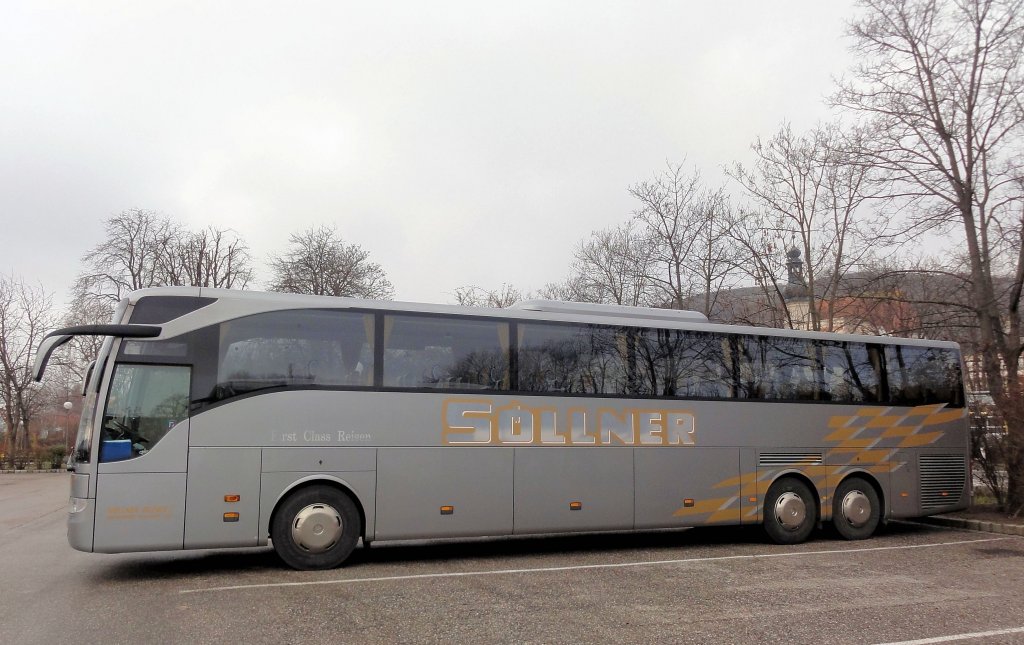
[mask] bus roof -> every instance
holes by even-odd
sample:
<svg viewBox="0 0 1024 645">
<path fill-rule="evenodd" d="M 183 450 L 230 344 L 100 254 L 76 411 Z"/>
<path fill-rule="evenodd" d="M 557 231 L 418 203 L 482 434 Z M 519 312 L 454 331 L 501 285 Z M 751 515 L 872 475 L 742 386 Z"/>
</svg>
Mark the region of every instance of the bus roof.
<svg viewBox="0 0 1024 645">
<path fill-rule="evenodd" d="M 430 313 L 466 316 L 541 321 L 586 323 L 730 333 L 877 343 L 959 348 L 956 342 L 897 337 L 823 332 L 714 323 L 698 312 L 664 309 L 545 300 L 523 301 L 509 308 L 471 307 L 456 305 L 361 299 L 357 298 L 195 287 L 154 287 L 131 292 L 125 299 L 129 305 L 135 305 L 142 297 L 159 296 L 201 297 L 246 302 L 253 309 L 277 310 L 299 308 L 371 309 L 389 312 Z"/>
</svg>

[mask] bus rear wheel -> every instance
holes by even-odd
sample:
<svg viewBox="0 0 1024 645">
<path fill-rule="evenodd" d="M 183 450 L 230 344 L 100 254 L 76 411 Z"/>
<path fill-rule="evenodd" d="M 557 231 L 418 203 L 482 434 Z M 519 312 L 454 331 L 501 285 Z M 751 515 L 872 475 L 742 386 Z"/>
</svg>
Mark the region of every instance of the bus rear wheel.
<svg viewBox="0 0 1024 645">
<path fill-rule="evenodd" d="M 288 496 L 280 505 L 274 516 L 271 528 L 271 540 L 276 553 L 286 565 L 299 570 L 333 569 L 343 563 L 354 549 L 361 533 L 361 522 L 358 510 L 350 497 L 334 487 L 323 485 L 313 485 L 301 489 Z"/>
<path fill-rule="evenodd" d="M 812 492 L 808 486 L 796 478 L 786 477 L 776 481 L 771 485 L 765 498 L 763 516 L 763 528 L 771 540 L 778 544 L 796 544 L 805 541 L 812 531 L 817 520 L 817 509 Z"/>
<path fill-rule="evenodd" d="M 859 540 L 868 538 L 873 534 L 879 524 L 881 512 L 878 494 L 870 483 L 860 477 L 852 477 L 843 481 L 837 488 L 833 497 L 833 506 L 832 523 L 837 532 L 844 538 L 850 540 Z"/>
</svg>

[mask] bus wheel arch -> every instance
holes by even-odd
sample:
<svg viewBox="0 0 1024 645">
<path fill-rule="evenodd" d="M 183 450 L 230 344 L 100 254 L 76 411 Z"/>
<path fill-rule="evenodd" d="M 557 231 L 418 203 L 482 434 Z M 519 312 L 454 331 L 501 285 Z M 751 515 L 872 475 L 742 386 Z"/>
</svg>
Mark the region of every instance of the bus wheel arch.
<svg viewBox="0 0 1024 645">
<path fill-rule="evenodd" d="M 848 475 L 836 486 L 832 499 L 832 525 L 839 535 L 848 540 L 860 540 L 869 538 L 875 531 L 881 522 L 884 514 L 884 498 L 880 487 L 874 477 L 864 472 L 856 472 Z"/>
<path fill-rule="evenodd" d="M 290 495 L 301 488 L 318 484 L 332 486 L 349 496 L 359 512 L 361 530 L 360 537 L 365 539 L 365 534 L 367 525 L 365 509 L 354 488 L 342 479 L 322 474 L 320 475 L 311 475 L 298 479 L 293 482 L 280 493 L 274 503 L 269 522 L 266 526 L 269 535 L 269 528 L 272 524 L 275 516 L 285 499 Z"/>
<path fill-rule="evenodd" d="M 805 541 L 818 523 L 820 517 L 819 498 L 813 483 L 800 473 L 793 472 L 784 474 L 775 479 L 769 487 L 764 499 L 763 516 L 763 527 L 769 538 L 777 544 L 797 544 Z"/>
<path fill-rule="evenodd" d="M 315 477 L 295 483 L 280 496 L 271 515 L 268 528 L 274 548 L 280 558 L 290 567 L 301 570 L 329 569 L 339 566 L 348 558 L 365 531 L 365 512 L 353 491 L 337 480 L 321 477 Z"/>
</svg>

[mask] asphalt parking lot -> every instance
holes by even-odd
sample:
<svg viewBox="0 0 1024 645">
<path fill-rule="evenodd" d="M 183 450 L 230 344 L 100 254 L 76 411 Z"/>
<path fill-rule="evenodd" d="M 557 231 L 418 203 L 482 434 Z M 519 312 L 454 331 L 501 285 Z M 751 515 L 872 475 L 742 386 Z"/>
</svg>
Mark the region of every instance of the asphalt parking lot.
<svg viewBox="0 0 1024 645">
<path fill-rule="evenodd" d="M 894 522 L 868 542 L 846 542 L 821 534 L 803 545 L 788 547 L 765 544 L 758 530 L 718 529 L 485 540 L 380 544 L 357 550 L 346 567 L 322 573 L 284 570 L 271 550 L 263 549 L 112 555 L 84 554 L 69 549 L 64 533 L 67 476 L 58 474 L 0 475 L 0 626 L 3 642 L 245 642 L 249 643 L 354 642 L 876 643 L 919 642 L 1023 643 L 1024 634 L 1024 538 Z"/>
</svg>

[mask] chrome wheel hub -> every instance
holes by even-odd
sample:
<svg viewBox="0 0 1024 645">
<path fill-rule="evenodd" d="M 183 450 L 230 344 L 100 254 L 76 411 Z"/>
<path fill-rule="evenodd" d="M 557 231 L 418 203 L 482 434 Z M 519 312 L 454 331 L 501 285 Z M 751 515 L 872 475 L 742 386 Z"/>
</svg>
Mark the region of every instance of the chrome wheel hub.
<svg viewBox="0 0 1024 645">
<path fill-rule="evenodd" d="M 791 492 L 786 492 L 779 496 L 775 503 L 774 513 L 779 524 L 787 530 L 795 530 L 802 526 L 806 518 L 807 513 L 805 501 L 798 494 Z"/>
<path fill-rule="evenodd" d="M 858 490 L 854 490 L 847 493 L 843 498 L 841 502 L 841 509 L 843 517 L 848 524 L 856 528 L 862 527 L 869 521 L 871 514 L 871 503 L 867 496 L 862 492 Z"/>
<path fill-rule="evenodd" d="M 318 503 L 309 505 L 299 511 L 292 522 L 291 533 L 292 539 L 297 546 L 308 553 L 321 553 L 326 551 L 336 544 L 343 534 L 343 522 L 337 510 L 330 505 Z"/>
</svg>

